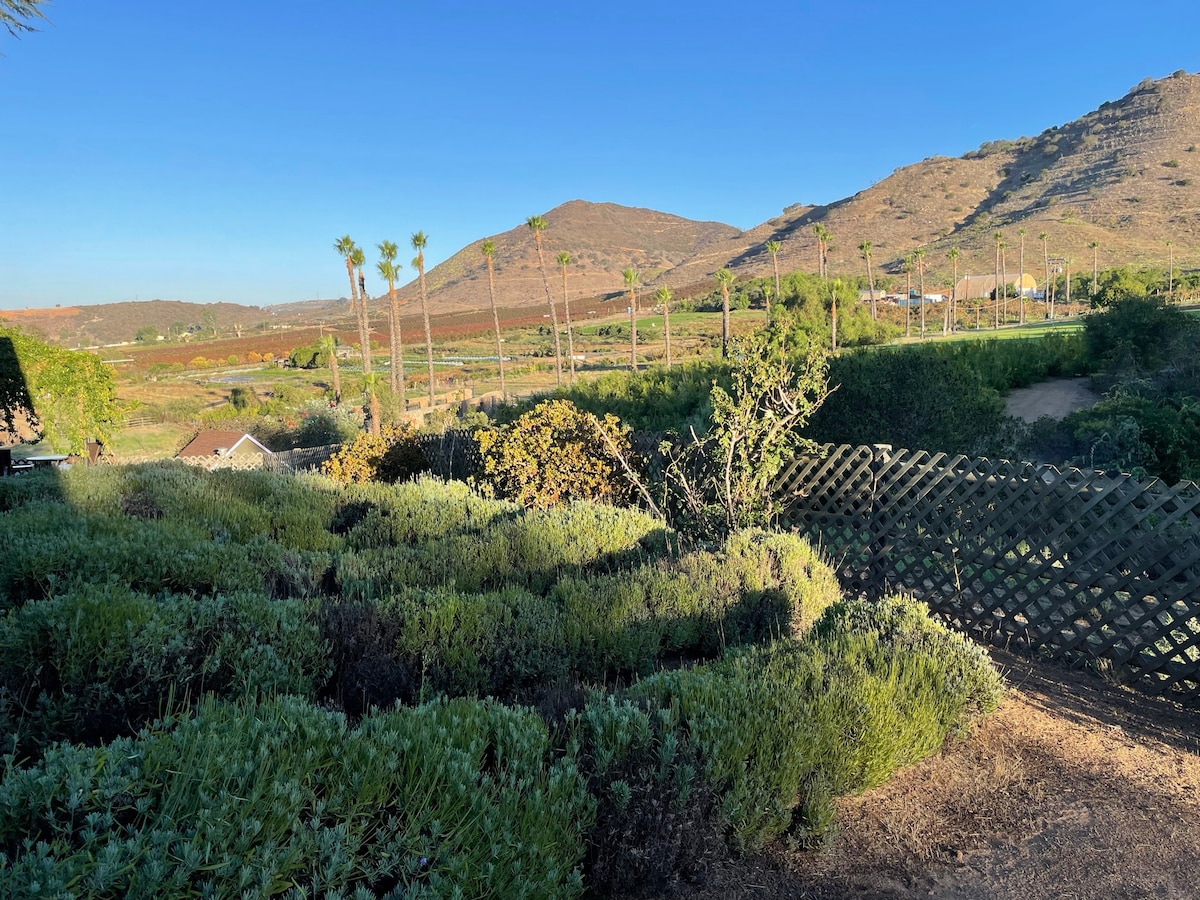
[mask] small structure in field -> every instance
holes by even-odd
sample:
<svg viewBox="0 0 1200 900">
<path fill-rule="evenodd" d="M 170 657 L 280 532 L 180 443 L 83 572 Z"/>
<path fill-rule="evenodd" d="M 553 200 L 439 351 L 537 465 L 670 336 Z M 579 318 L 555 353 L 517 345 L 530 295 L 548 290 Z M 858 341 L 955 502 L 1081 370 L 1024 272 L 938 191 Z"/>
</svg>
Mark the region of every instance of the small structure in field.
<svg viewBox="0 0 1200 900">
<path fill-rule="evenodd" d="M 955 296 L 960 300 L 969 299 L 990 298 L 997 287 L 997 279 L 994 275 L 967 275 L 960 279 L 955 286 Z M 1037 288 L 1036 278 L 1027 273 L 1011 273 L 1006 277 L 1010 295 L 1032 298 Z"/>
<path fill-rule="evenodd" d="M 273 453 L 250 434 L 233 431 L 205 430 L 196 435 L 175 457 L 182 461 L 208 469 L 223 468 L 250 469 L 262 468 Z"/>
</svg>

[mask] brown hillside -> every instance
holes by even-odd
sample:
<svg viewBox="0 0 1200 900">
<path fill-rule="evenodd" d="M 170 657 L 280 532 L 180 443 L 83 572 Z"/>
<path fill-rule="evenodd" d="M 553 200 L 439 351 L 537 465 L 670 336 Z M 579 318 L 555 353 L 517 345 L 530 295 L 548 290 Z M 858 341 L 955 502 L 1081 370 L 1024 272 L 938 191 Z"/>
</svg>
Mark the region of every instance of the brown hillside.
<svg viewBox="0 0 1200 900">
<path fill-rule="evenodd" d="M 1008 272 L 1018 270 L 1022 227 L 1025 231 L 1025 269 L 1041 281 L 1043 266 L 1040 232 L 1046 232 L 1049 255 L 1067 257 L 1078 272 L 1092 267 L 1091 241 L 1097 241 L 1099 267 L 1130 264 L 1167 267 L 1170 240 L 1177 268 L 1200 267 L 1200 76 L 1179 73 L 1157 81 L 1145 80 L 1122 98 L 1063 126 L 1054 127 L 1033 138 L 991 142 L 959 159 L 936 157 L 896 170 L 892 175 L 853 196 L 824 207 L 790 207 L 784 214 L 723 243 L 712 245 L 661 277 L 675 287 L 704 280 L 724 264 L 743 277 L 769 275 L 772 263 L 763 246 L 768 239 L 781 241 L 780 269 L 815 271 L 818 264 L 812 226 L 820 221 L 831 231 L 830 271 L 857 274 L 865 272 L 857 248 L 862 240 L 871 240 L 876 268 L 896 272 L 905 254 L 923 244 L 931 280 L 949 284 L 951 267 L 945 255 L 952 245 L 961 248 L 960 272 L 990 273 L 994 266 L 995 231 L 1001 231 L 1007 244 Z"/>
<path fill-rule="evenodd" d="M 67 347 L 119 344 L 133 341 L 138 330 L 147 326 L 154 326 L 162 336 L 169 331 L 191 331 L 201 336 L 210 336 L 210 323 L 223 335 L 269 332 L 285 325 L 315 322 L 331 315 L 336 318 L 345 315 L 345 308 L 334 301 L 303 303 L 264 308 L 228 303 L 201 304 L 175 300 L 142 301 L 10 311 L 0 311 L 0 322 L 16 326 Z"/>
<path fill-rule="evenodd" d="M 781 215 L 745 232 L 717 222 L 698 222 L 656 211 L 574 200 L 547 212 L 543 242 L 552 298 L 561 303 L 563 283 L 555 258 L 562 249 L 572 254 L 568 290 L 572 302 L 621 292 L 625 267 L 638 268 L 643 286 L 710 287 L 712 273 L 727 265 L 741 277 L 770 275 L 773 266 L 763 244 L 771 239 L 781 241 L 780 270 L 817 271 L 816 244 L 811 227 L 819 222 L 831 231 L 830 268 L 834 274 L 863 274 L 859 242 L 872 241 L 875 271 L 896 273 L 905 255 L 921 245 L 926 249 L 927 287 L 948 287 L 952 271 L 945 252 L 960 248 L 959 274 L 985 275 L 993 271 L 996 231 L 1007 241 L 1006 271 L 1018 271 L 1024 230 L 1025 271 L 1042 281 L 1042 232 L 1046 232 L 1048 254 L 1069 259 L 1074 272 L 1091 270 L 1095 240 L 1098 265 L 1166 266 L 1170 247 L 1177 269 L 1200 267 L 1200 78 L 1181 72 L 1157 81 L 1147 79 L 1122 98 L 1035 137 L 991 142 L 959 158 L 933 157 L 905 167 L 848 198 L 823 206 L 790 205 Z M 0 317 L 73 347 L 84 337 L 104 343 L 130 341 L 142 325 L 198 324 L 210 308 L 226 336 L 235 329 L 347 321 L 346 304 L 312 301 L 265 308 L 155 301 L 141 303 L 0 313 Z M 533 237 L 524 223 L 494 237 L 497 302 L 503 308 L 528 309 L 546 302 Z M 486 270 L 477 240 L 426 273 L 433 312 L 469 314 L 489 308 Z M 418 300 L 415 280 L 399 289 L 405 303 Z"/>
<path fill-rule="evenodd" d="M 543 214 L 548 226 L 543 232 L 543 248 L 552 297 L 558 303 L 562 298 L 561 272 L 555 258 L 564 249 L 573 257 L 568 272 L 568 291 L 571 299 L 621 291 L 625 267 L 637 267 L 646 283 L 709 246 L 738 234 L 734 227 L 715 222 L 698 222 L 652 210 L 573 200 Z M 546 303 L 533 233 L 524 223 L 493 237 L 497 305 L 511 307 Z M 431 300 L 441 310 L 488 308 L 487 270 L 480 250 L 481 240 L 462 249 L 426 274 Z M 398 292 L 405 301 L 418 299 L 417 285 L 413 281 Z"/>
</svg>

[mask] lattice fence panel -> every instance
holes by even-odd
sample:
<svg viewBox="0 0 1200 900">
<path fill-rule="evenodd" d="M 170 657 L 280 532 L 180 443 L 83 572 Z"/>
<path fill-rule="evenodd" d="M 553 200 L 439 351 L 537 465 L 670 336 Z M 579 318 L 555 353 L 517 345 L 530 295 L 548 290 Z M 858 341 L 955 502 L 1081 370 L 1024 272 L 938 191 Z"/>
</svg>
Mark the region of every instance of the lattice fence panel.
<svg viewBox="0 0 1200 900">
<path fill-rule="evenodd" d="M 829 446 L 812 457 L 794 460 L 777 482 L 776 491 L 784 505 L 783 520 L 816 539 L 836 562 L 847 589 L 871 597 L 898 590 L 914 594 L 957 627 L 987 640 L 1019 642 L 1057 655 L 1105 658 L 1130 669 L 1151 688 L 1200 700 L 1200 494 L 1192 483 L 1171 488 L 1126 477 L 943 454 L 865 447 Z"/>
</svg>

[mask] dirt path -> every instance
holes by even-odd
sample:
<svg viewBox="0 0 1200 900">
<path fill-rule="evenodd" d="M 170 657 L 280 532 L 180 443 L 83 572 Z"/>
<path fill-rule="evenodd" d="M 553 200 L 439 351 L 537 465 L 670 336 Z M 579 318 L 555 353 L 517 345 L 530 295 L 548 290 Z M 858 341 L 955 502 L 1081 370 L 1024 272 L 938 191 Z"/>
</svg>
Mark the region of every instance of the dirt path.
<svg viewBox="0 0 1200 900">
<path fill-rule="evenodd" d="M 1059 378 L 1039 383 L 1027 388 L 1015 389 L 1010 392 L 1006 401 L 1008 414 L 1027 422 L 1033 422 L 1044 415 L 1059 420 L 1073 412 L 1096 403 L 1100 398 L 1090 390 L 1087 378 Z"/>
<path fill-rule="evenodd" d="M 1200 710 L 1186 710 L 1104 682 L 1092 675 L 996 654 L 1012 688 L 1001 707 L 973 736 L 946 748 L 941 754 L 894 776 L 886 785 L 839 805 L 840 834 L 829 849 L 821 853 L 790 853 L 780 848 L 763 858 L 718 871 L 696 897 L 789 898 L 954 898 L 958 900 L 1088 898 L 1198 898 L 1200 888 Z"/>
</svg>

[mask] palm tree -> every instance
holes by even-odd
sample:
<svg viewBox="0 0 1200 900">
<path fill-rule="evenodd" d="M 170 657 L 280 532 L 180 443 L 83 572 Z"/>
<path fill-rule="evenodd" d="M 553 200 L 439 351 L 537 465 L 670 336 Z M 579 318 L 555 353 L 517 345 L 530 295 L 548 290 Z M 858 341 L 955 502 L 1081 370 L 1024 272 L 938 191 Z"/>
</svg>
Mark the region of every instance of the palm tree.
<svg viewBox="0 0 1200 900">
<path fill-rule="evenodd" d="M 556 373 L 557 385 L 562 386 L 562 371 L 561 344 L 556 309 L 550 293 L 544 262 L 542 243 L 542 233 L 547 224 L 543 217 L 538 214 L 527 218 L 526 223 L 534 235 L 541 274 L 547 302 L 549 307 L 554 339 Z"/>
<path fill-rule="evenodd" d="M 1050 279 L 1048 251 L 1048 236 L 1047 232 L 1041 231 L 1038 236 L 1043 245 L 1044 269 L 1044 299 L 1047 303 L 1050 314 L 1048 318 L 1053 319 L 1052 287 L 1050 283 Z"/>
<path fill-rule="evenodd" d="M 813 227 L 813 232 L 817 239 L 818 247 L 818 276 L 822 278 L 827 278 L 827 262 L 828 244 L 832 235 L 824 225 L 823 223 L 816 223 Z"/>
<path fill-rule="evenodd" d="M 493 240 L 489 239 L 482 243 L 481 250 L 485 259 L 488 275 L 490 304 L 494 325 L 499 367 L 499 384 L 502 402 L 507 403 L 504 369 L 504 358 L 498 312 L 494 287 L 494 276 L 493 259 L 495 247 Z"/>
<path fill-rule="evenodd" d="M 365 373 L 363 377 L 363 389 L 368 398 L 369 420 L 369 434 L 376 435 L 380 434 L 380 406 L 377 394 L 378 383 L 378 375 L 374 373 Z"/>
<path fill-rule="evenodd" d="M 668 287 L 664 286 L 658 289 L 654 296 L 655 301 L 662 306 L 664 321 L 665 351 L 666 366 L 669 371 L 672 365 L 671 348 L 671 343 L 669 319 L 669 307 L 674 295 Z"/>
<path fill-rule="evenodd" d="M 914 265 L 913 256 L 909 255 L 904 258 L 902 265 L 902 270 L 906 276 L 905 319 L 905 337 L 911 337 L 911 276 Z"/>
<path fill-rule="evenodd" d="M 953 331 L 957 331 L 957 292 L 958 270 L 958 262 L 960 255 L 959 247 L 954 246 L 947 253 L 947 258 L 952 262 L 953 272 L 952 292 L 950 304 L 950 311 L 949 316 L 950 326 L 949 330 Z"/>
<path fill-rule="evenodd" d="M 722 297 L 722 358 L 728 358 L 728 348 L 730 337 L 730 304 L 729 287 L 733 282 L 736 276 L 727 268 L 723 267 L 714 274 L 720 286 Z"/>
<path fill-rule="evenodd" d="M 877 319 L 877 310 L 873 278 L 871 266 L 872 254 L 873 245 L 871 241 L 865 240 L 859 244 L 860 257 L 864 260 L 868 279 L 871 316 L 873 320 Z"/>
<path fill-rule="evenodd" d="M 350 302 L 350 311 L 355 317 L 358 325 L 360 344 L 365 346 L 364 337 L 366 336 L 365 317 L 365 297 L 361 305 L 359 300 L 358 283 L 355 278 L 355 266 L 358 259 L 363 258 L 362 252 L 350 237 L 346 235 L 338 239 L 334 245 L 336 251 L 344 258 L 351 287 Z M 364 355 L 364 372 L 369 371 L 369 352 Z"/>
<path fill-rule="evenodd" d="M 570 254 L 566 251 L 562 251 L 557 255 L 556 260 L 561 267 L 566 328 L 568 340 L 568 352 L 570 379 L 573 384 L 576 376 L 572 328 L 567 287 L 567 268 L 572 260 Z"/>
<path fill-rule="evenodd" d="M 37 20 L 45 20 L 45 13 L 38 7 L 46 0 L 4 0 L 0 5 L 0 26 L 4 27 L 10 36 L 19 37 L 22 32 L 33 32 L 39 30 L 31 23 Z"/>
<path fill-rule="evenodd" d="M 1090 293 L 1093 304 L 1098 292 L 1097 288 L 1098 276 L 1098 251 L 1099 243 L 1096 239 L 1090 242 L 1089 246 L 1093 251 L 1093 274 Z"/>
<path fill-rule="evenodd" d="M 926 314 L 924 274 L 924 267 L 923 262 L 926 252 L 923 247 L 918 247 L 913 254 L 918 273 L 920 314 L 920 336 L 923 340 L 926 336 Z"/>
<path fill-rule="evenodd" d="M 431 329 L 429 316 L 424 264 L 423 250 L 427 245 L 427 236 L 421 231 L 411 234 L 411 247 L 417 251 L 417 255 L 413 260 L 413 266 L 417 269 L 426 347 L 428 382 L 428 397 L 431 408 L 435 399 L 435 387 Z"/>
<path fill-rule="evenodd" d="M 1003 321 L 1006 326 L 1008 323 L 1008 288 L 1006 264 L 1006 252 L 1007 245 L 1006 241 L 1002 239 L 998 245 L 1000 253 L 1001 263 L 1001 277 L 1003 285 Z"/>
<path fill-rule="evenodd" d="M 1025 290 L 1023 286 L 1024 268 L 1024 250 L 1025 238 L 1028 231 L 1023 227 L 1019 229 L 1020 243 L 1018 287 L 1018 293 L 1020 305 L 1019 318 L 1019 324 L 1024 325 L 1026 320 L 1025 311 Z"/>
<path fill-rule="evenodd" d="M 631 343 L 631 370 L 637 372 L 637 326 L 636 321 L 637 303 L 636 288 L 640 278 L 640 274 L 634 267 L 628 267 L 623 272 L 624 283 L 629 292 L 630 298 L 629 302 Z"/>
<path fill-rule="evenodd" d="M 1169 255 L 1169 273 L 1168 294 L 1169 298 L 1173 299 L 1173 242 L 1169 240 L 1166 243 Z"/>
<path fill-rule="evenodd" d="M 402 355 L 402 340 L 399 325 L 399 304 L 394 286 L 402 267 L 396 261 L 398 246 L 393 242 L 385 240 L 377 244 L 381 257 L 377 265 L 378 274 L 388 283 L 389 311 L 389 355 L 391 362 L 389 377 L 389 385 L 392 391 L 402 398 L 404 397 L 403 386 L 404 379 Z"/>
<path fill-rule="evenodd" d="M 1000 262 L 1000 246 L 1003 241 L 1003 235 L 1001 231 L 994 232 L 995 250 L 994 268 L 995 286 L 996 288 L 994 294 L 995 301 L 994 316 L 994 327 L 999 328 L 1000 324 L 1000 287 L 1001 283 Z"/>
<path fill-rule="evenodd" d="M 363 369 L 364 374 L 370 374 L 372 361 L 371 354 L 369 316 L 367 304 L 368 299 L 365 287 L 365 279 L 363 273 L 363 267 L 366 262 L 365 254 L 362 249 L 356 246 L 351 253 L 350 259 L 357 272 L 357 278 L 359 298 L 357 313 L 359 335 Z"/>
<path fill-rule="evenodd" d="M 765 248 L 771 256 L 773 266 L 776 300 L 779 301 L 781 297 L 780 279 L 778 263 L 778 255 L 781 249 L 781 242 L 774 240 L 770 240 L 765 243 Z M 766 310 L 767 324 L 770 325 L 770 302 L 768 298 L 766 302 Z"/>
<path fill-rule="evenodd" d="M 341 401 L 341 386 L 337 355 L 337 343 L 335 334 L 321 336 L 319 344 L 322 351 L 327 354 L 331 371 L 331 377 L 334 395 L 334 405 L 339 405 Z"/>
</svg>

